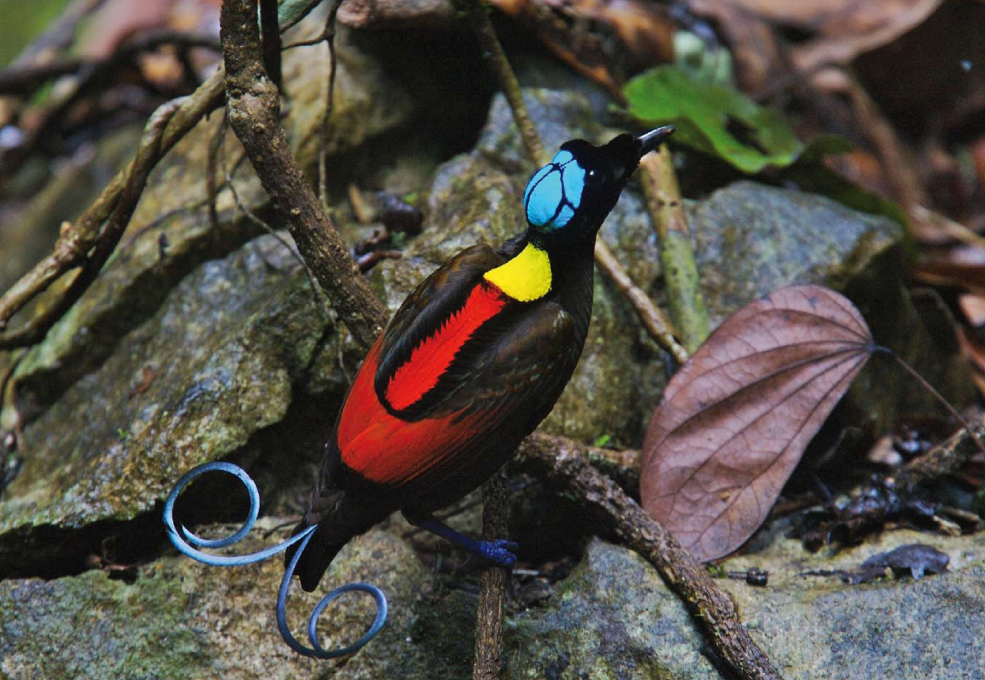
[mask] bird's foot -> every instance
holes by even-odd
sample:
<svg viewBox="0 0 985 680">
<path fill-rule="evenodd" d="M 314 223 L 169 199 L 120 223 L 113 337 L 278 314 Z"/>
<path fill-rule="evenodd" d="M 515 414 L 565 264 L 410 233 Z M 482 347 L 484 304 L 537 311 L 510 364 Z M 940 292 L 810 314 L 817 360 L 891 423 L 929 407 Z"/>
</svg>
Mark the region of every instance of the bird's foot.
<svg viewBox="0 0 985 680">
<path fill-rule="evenodd" d="M 458 532 L 433 517 L 429 516 L 424 518 L 409 516 L 404 513 L 409 522 L 460 546 L 486 560 L 498 566 L 505 568 L 511 568 L 517 560 L 516 555 L 512 552 L 518 548 L 518 543 L 502 539 L 489 541 L 473 539 Z"/>
<path fill-rule="evenodd" d="M 489 561 L 498 566 L 505 568 L 510 568 L 516 563 L 517 558 L 513 551 L 518 549 L 518 544 L 512 541 L 499 539 L 491 541 L 480 540 L 474 541 L 476 545 L 475 553 L 484 559 Z"/>
</svg>

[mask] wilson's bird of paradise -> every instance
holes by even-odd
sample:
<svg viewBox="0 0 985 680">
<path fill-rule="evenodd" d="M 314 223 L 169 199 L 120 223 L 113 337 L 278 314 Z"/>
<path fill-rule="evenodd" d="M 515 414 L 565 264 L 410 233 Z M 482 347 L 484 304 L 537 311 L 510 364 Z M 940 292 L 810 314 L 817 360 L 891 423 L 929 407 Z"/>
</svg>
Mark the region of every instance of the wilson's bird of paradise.
<svg viewBox="0 0 985 680">
<path fill-rule="evenodd" d="M 435 271 L 409 295 L 367 355 L 340 410 L 306 512 L 295 533 L 317 526 L 295 565 L 303 589 L 312 591 L 337 553 L 349 541 L 399 509 L 409 521 L 457 543 L 499 565 L 510 567 L 516 560 L 507 541 L 478 541 L 462 535 L 434 519 L 433 513 L 477 488 L 507 461 L 521 441 L 549 414 L 575 370 L 588 332 L 593 300 L 593 254 L 596 235 L 644 154 L 654 149 L 675 130 L 667 125 L 639 136 L 621 134 L 600 147 L 583 140 L 566 141 L 550 163 L 536 171 L 523 194 L 527 231 L 496 249 L 483 245 L 467 248 Z M 293 560 L 295 545 L 287 554 L 288 565 Z"/>
</svg>

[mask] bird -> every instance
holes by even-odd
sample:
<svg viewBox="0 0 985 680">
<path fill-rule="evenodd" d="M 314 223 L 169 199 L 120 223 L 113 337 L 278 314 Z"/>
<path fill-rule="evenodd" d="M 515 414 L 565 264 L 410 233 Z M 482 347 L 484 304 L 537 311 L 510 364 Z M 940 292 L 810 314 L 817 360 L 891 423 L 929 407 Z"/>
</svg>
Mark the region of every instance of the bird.
<svg viewBox="0 0 985 680">
<path fill-rule="evenodd" d="M 368 352 L 341 407 L 325 449 L 306 512 L 296 528 L 295 535 L 318 525 L 294 568 L 304 591 L 314 590 L 334 557 L 350 539 L 363 533 L 399 510 L 409 522 L 454 542 L 502 567 L 514 565 L 516 544 L 506 540 L 484 541 L 466 537 L 436 519 L 433 514 L 476 489 L 508 461 L 522 440 L 549 414 L 576 368 L 588 333 L 593 301 L 593 256 L 596 234 L 643 157 L 673 133 L 674 126 L 663 126 L 638 136 L 623 132 L 599 147 L 579 138 L 563 143 L 551 161 L 532 176 L 522 196 L 526 230 L 497 248 L 479 244 L 465 249 L 434 271 L 408 296 Z M 292 546 L 284 561 L 289 566 L 298 546 Z"/>
</svg>

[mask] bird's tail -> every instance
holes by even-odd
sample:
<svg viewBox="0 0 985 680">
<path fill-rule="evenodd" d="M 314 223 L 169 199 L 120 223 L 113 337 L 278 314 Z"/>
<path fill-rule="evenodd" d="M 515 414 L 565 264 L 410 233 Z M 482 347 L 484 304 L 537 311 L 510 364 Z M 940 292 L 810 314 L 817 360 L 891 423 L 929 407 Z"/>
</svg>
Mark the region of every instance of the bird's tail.
<svg viewBox="0 0 985 680">
<path fill-rule="evenodd" d="M 302 587 L 307 593 L 315 589 L 330 564 L 345 545 L 345 541 L 336 543 L 330 542 L 330 537 L 326 536 L 328 522 L 323 522 L 315 531 L 308 542 L 307 547 L 301 555 L 295 569 L 295 574 L 299 579 Z M 285 553 L 285 568 L 290 564 L 300 544 L 293 544 Z M 293 536 L 310 527 L 303 519 L 294 530 Z"/>
</svg>

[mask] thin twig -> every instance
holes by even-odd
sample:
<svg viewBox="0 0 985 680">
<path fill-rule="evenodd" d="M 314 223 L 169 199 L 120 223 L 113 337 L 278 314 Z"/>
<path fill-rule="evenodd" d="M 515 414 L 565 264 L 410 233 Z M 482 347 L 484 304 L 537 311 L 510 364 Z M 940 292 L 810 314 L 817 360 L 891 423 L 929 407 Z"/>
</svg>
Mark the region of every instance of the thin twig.
<svg viewBox="0 0 985 680">
<path fill-rule="evenodd" d="M 661 145 L 657 152 L 648 154 L 641 159 L 639 173 L 647 207 L 660 240 L 660 253 L 664 282 L 666 286 L 672 320 L 688 352 L 694 352 L 707 338 L 709 331 L 709 322 L 699 284 L 699 274 L 695 260 L 681 194 L 667 145 Z"/>
<path fill-rule="evenodd" d="M 313 295 L 317 301 L 320 309 L 327 320 L 331 320 L 333 316 L 331 306 L 324 292 L 318 284 L 311 269 L 305 259 L 301 257 L 294 247 L 265 221 L 247 206 L 241 199 L 230 174 L 223 164 L 226 185 L 229 189 L 233 197 L 235 206 L 251 221 L 277 240 L 291 255 L 300 265 L 305 273 Z"/>
<path fill-rule="evenodd" d="M 329 123 L 329 119 L 334 106 L 334 91 L 337 69 L 337 61 L 334 43 L 335 33 L 335 22 L 342 0 L 333 0 L 329 10 L 322 36 L 327 46 L 329 61 L 329 75 L 327 85 L 325 109 L 322 120 L 319 138 L 318 177 L 318 195 L 324 210 L 328 212 L 327 181 L 327 154 Z"/>
<path fill-rule="evenodd" d="M 142 139 L 135 158 L 113 178 L 96 200 L 77 221 L 62 232 L 51 254 L 28 272 L 0 298 L 0 331 L 4 330 L 11 317 L 68 271 L 80 267 L 84 268 L 70 286 L 38 316 L 15 331 L 0 335 L 0 349 L 29 345 L 41 340 L 50 328 L 87 288 L 105 260 L 112 251 L 128 221 L 150 172 L 160 159 L 206 114 L 221 104 L 223 93 L 223 81 L 221 72 L 210 78 L 190 96 L 173 100 L 159 107 L 147 125 L 151 135 Z"/>
<path fill-rule="evenodd" d="M 500 678 L 504 600 L 504 596 L 511 572 L 501 567 L 492 565 L 484 568 L 480 576 L 476 632 L 475 652 L 472 680 L 496 680 Z M 507 474 L 505 466 L 490 478 L 483 487 L 483 539 L 489 541 L 500 539 L 508 536 Z"/>
<path fill-rule="evenodd" d="M 468 0 L 465 4 L 473 28 L 484 56 L 495 74 L 497 81 L 503 90 L 513 113 L 514 118 L 528 152 L 538 166 L 547 164 L 549 160 L 524 103 L 518 82 L 492 26 L 485 3 L 480 0 Z"/>
<path fill-rule="evenodd" d="M 688 352 L 676 339 L 670 323 L 662 312 L 644 291 L 637 286 L 618 262 L 613 254 L 601 239 L 597 239 L 595 246 L 595 260 L 603 271 L 605 271 L 616 286 L 630 302 L 647 332 L 662 347 L 670 353 L 679 364 L 683 364 L 689 356 Z"/>
<path fill-rule="evenodd" d="M 704 628 L 718 654 L 744 680 L 776 680 L 782 676 L 743 627 L 735 602 L 711 580 L 708 574 L 659 523 L 652 518 L 613 481 L 600 473 L 586 462 L 586 447 L 565 438 L 534 434 L 523 442 L 519 450 L 520 463 L 528 466 L 538 475 L 563 488 L 566 496 L 577 498 L 582 508 L 599 522 L 605 530 L 652 564 Z"/>
<path fill-rule="evenodd" d="M 895 132 L 892 125 L 880 112 L 877 105 L 859 82 L 849 73 L 845 71 L 848 93 L 859 128 L 872 144 L 890 183 L 893 198 L 909 211 L 911 206 L 928 204 L 927 198 L 916 169 L 908 157 Z"/>
<path fill-rule="evenodd" d="M 211 226 L 216 232 L 220 228 L 220 224 L 217 205 L 219 189 L 217 185 L 216 176 L 219 163 L 219 157 L 223 144 L 228 124 L 228 114 L 224 111 L 220 124 L 210 140 L 207 156 L 206 174 L 207 209 Z M 227 185 L 232 183 L 229 174 L 225 172 Z"/>
<path fill-rule="evenodd" d="M 230 124 L 243 145 L 265 190 L 283 216 L 299 250 L 359 345 L 367 349 L 383 329 L 386 318 L 385 310 L 359 272 L 337 230 L 321 208 L 318 198 L 304 177 L 290 151 L 287 136 L 279 122 L 279 100 L 277 88 L 266 74 L 260 56 L 261 52 L 256 0 L 228 0 L 222 4 L 220 27 L 226 76 L 227 102 Z"/>
</svg>

